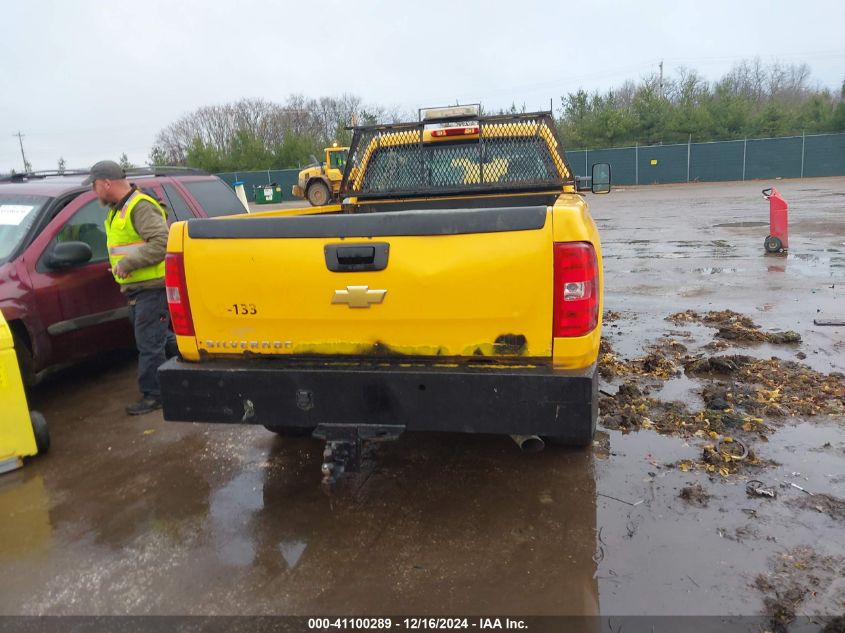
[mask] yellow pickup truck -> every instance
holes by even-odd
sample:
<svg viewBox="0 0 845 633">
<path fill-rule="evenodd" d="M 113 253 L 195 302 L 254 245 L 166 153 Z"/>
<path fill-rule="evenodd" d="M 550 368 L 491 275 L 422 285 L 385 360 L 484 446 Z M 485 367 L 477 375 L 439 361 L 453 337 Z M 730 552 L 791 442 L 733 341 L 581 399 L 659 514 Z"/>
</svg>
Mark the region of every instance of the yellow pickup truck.
<svg viewBox="0 0 845 633">
<path fill-rule="evenodd" d="M 464 106 L 423 111 L 418 122 L 355 127 L 342 184 L 343 204 L 173 223 L 166 261 L 166 291 L 181 355 L 159 368 L 166 420 L 262 425 L 280 434 L 312 434 L 327 441 L 323 471 L 326 483 L 357 465 L 362 440 L 394 439 L 405 430 L 508 434 L 525 449 L 538 450 L 547 442 L 590 445 L 597 420 L 597 364 L 602 314 L 602 265 L 599 235 L 562 148 L 550 112 L 485 117 Z M 610 167 L 595 164 L 589 189 L 601 194 L 610 190 Z"/>
</svg>

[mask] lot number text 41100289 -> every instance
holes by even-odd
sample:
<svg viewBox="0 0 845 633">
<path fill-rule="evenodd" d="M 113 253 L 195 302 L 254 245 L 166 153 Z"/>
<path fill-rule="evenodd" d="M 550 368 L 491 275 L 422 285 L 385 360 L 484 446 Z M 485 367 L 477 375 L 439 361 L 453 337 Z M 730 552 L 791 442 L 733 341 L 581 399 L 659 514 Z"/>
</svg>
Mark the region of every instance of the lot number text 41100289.
<svg viewBox="0 0 845 633">
<path fill-rule="evenodd" d="M 524 620 L 505 618 L 479 618 L 475 619 L 461 618 L 404 618 L 400 620 L 394 620 L 390 618 L 309 618 L 308 623 L 309 630 L 323 631 L 340 630 L 388 630 L 392 629 L 440 631 L 453 630 L 523 630 L 528 628 Z"/>
</svg>

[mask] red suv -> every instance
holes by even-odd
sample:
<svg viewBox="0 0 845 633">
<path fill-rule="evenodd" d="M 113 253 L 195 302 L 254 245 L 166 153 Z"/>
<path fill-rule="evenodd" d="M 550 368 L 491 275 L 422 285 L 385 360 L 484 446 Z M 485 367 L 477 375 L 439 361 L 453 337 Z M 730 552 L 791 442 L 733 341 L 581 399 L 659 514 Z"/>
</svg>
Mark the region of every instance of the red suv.
<svg viewBox="0 0 845 633">
<path fill-rule="evenodd" d="M 107 209 L 101 206 L 91 188 L 80 185 L 88 173 L 75 171 L 62 174 L 44 173 L 13 175 L 0 178 L 0 309 L 10 325 L 25 382 L 33 385 L 49 370 L 74 363 L 101 352 L 133 347 L 127 304 L 109 270 L 104 223 Z M 128 170 L 128 179 L 143 191 L 161 201 L 171 221 L 246 213 L 245 209 L 229 187 L 217 177 L 197 170 L 169 168 Z"/>
</svg>

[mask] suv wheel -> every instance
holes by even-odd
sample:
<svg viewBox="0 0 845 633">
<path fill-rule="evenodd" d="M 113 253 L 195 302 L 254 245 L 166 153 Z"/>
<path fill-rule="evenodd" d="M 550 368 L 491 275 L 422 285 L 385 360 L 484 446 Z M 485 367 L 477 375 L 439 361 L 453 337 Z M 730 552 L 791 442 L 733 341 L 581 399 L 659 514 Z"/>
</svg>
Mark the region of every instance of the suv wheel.
<svg viewBox="0 0 845 633">
<path fill-rule="evenodd" d="M 20 372 L 23 383 L 25 387 L 32 387 L 38 382 L 33 368 L 34 364 L 32 353 L 27 343 L 17 334 L 13 332 L 13 343 L 17 357 Z"/>
</svg>

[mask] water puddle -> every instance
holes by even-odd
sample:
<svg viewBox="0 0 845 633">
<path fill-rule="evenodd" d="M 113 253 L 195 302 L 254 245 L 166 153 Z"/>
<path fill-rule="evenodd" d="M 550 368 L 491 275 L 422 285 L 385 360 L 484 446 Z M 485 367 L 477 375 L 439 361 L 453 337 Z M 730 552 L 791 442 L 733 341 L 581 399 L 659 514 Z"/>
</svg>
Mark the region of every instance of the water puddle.
<svg viewBox="0 0 845 633">
<path fill-rule="evenodd" d="M 288 542 L 283 542 L 279 543 L 279 550 L 289 569 L 293 569 L 296 567 L 305 551 L 307 544 L 299 540 Z"/>
<path fill-rule="evenodd" d="M 785 552 L 809 546 L 823 555 L 842 556 L 845 552 L 841 537 L 841 525 L 827 514 L 831 503 L 812 501 L 823 494 L 845 499 L 845 429 L 834 420 L 815 423 L 802 422 L 779 429 L 767 442 L 754 446 L 761 456 L 780 463 L 755 475 L 765 488 L 775 489 L 776 499 L 748 496 L 744 478 L 710 477 L 702 473 L 683 473 L 666 463 L 699 455 L 703 440 L 685 441 L 644 431 L 628 434 L 606 431 L 610 460 L 597 462 L 598 528 L 597 541 L 601 557 L 597 570 L 602 614 L 743 615 L 763 612 L 762 594 L 755 586 L 756 578 L 769 575 L 773 560 Z M 817 603 L 808 605 L 807 613 L 829 613 L 835 602 L 831 586 L 823 585 L 805 594 Z M 684 497 L 684 490 L 698 490 L 701 495 Z"/>
<path fill-rule="evenodd" d="M 209 515 L 212 538 L 221 561 L 229 565 L 242 567 L 253 564 L 256 552 L 254 544 L 247 526 L 254 515 L 264 507 L 263 494 L 263 474 L 258 471 L 246 471 L 237 476 L 224 486 L 214 492 L 211 497 Z"/>
<path fill-rule="evenodd" d="M 660 401 L 667 402 L 680 401 L 685 403 L 691 408 L 700 409 L 704 407 L 704 402 L 700 395 L 702 385 L 700 381 L 691 379 L 683 373 L 664 382 L 660 388 L 652 391 L 649 395 Z"/>
<path fill-rule="evenodd" d="M 732 274 L 740 272 L 744 272 L 745 269 L 739 268 L 715 267 L 701 267 L 692 269 L 692 272 L 704 275 L 711 275 Z M 684 272 L 683 270 L 675 269 L 679 272 Z"/>
</svg>

